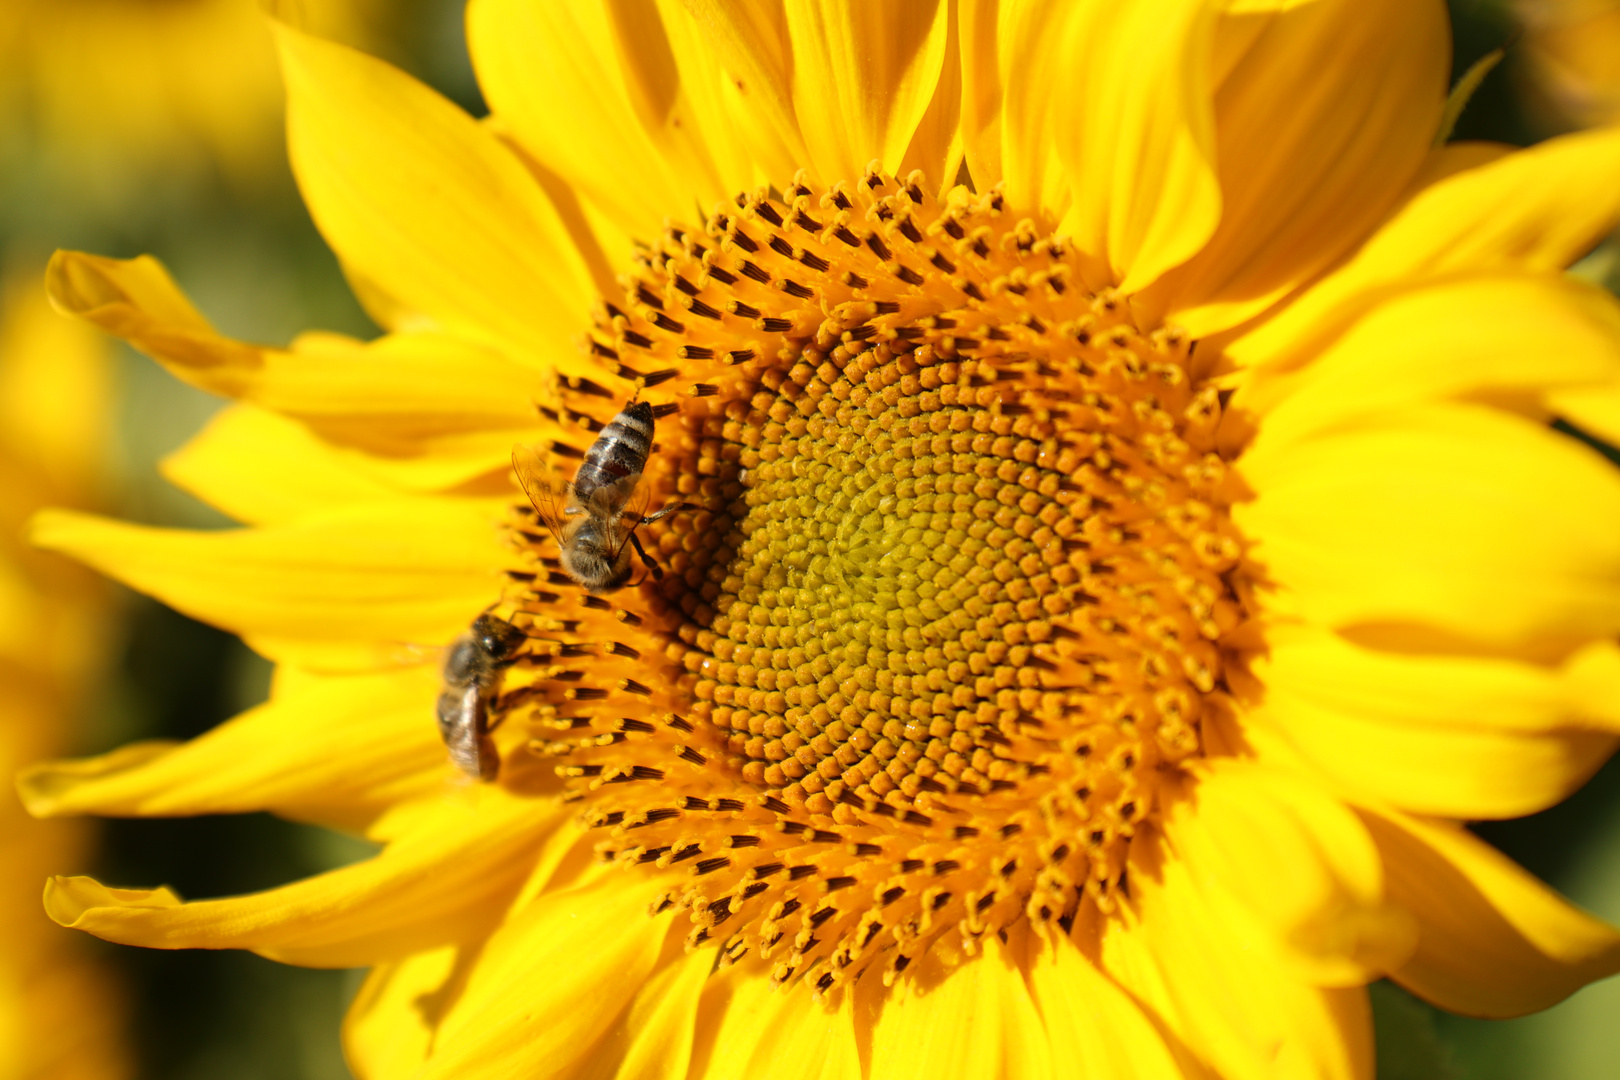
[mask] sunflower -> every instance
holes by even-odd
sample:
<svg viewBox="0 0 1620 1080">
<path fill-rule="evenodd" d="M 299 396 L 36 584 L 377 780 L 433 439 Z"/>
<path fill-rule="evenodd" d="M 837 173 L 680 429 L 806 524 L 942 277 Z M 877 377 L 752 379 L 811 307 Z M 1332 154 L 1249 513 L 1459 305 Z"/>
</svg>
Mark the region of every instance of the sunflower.
<svg viewBox="0 0 1620 1080">
<path fill-rule="evenodd" d="M 49 503 L 90 504 L 97 493 L 108 399 L 108 347 L 98 333 L 53 314 L 38 283 L 10 275 L 0 286 L 0 549 L 0 757 L 9 775 L 22 765 L 70 750 L 87 680 L 96 670 L 108 616 L 107 588 L 81 566 L 28 548 L 21 535 L 27 515 Z M 131 1074 L 131 1061 L 123 1037 L 124 1006 L 117 983 L 87 949 L 47 921 L 39 910 L 38 877 L 89 851 L 94 831 L 89 822 L 30 820 L 15 801 L 0 807 L 0 1046 L 0 1076 L 118 1080 Z"/>
<path fill-rule="evenodd" d="M 7 0 L 0 12 L 0 154 L 17 176 L 39 170 L 44 191 L 56 194 L 62 189 L 103 199 L 116 209 L 136 201 L 141 195 L 132 182 L 155 173 L 172 178 L 214 166 L 242 185 L 260 186 L 276 160 L 281 96 L 274 49 L 256 0 Z M 353 39 L 366 39 L 365 18 L 377 0 L 344 0 L 322 4 L 307 13 L 325 31 Z M 279 0 L 280 6 L 302 11 L 302 0 Z"/>
<path fill-rule="evenodd" d="M 168 477 L 244 523 L 214 534 L 152 529 L 61 511 L 39 517 L 35 538 L 241 637 L 279 665 L 269 701 L 185 746 L 144 745 L 31 770 L 21 784 L 33 812 L 168 815 L 264 810 L 361 833 L 384 846 L 376 858 L 260 894 L 211 901 L 56 877 L 45 906 L 61 924 L 146 947 L 244 948 L 290 963 L 373 968 L 347 1020 L 347 1053 L 358 1076 L 1368 1076 L 1372 1042 L 1365 983 L 1386 976 L 1444 1009 L 1497 1018 L 1539 1009 L 1620 968 L 1620 937 L 1475 838 L 1461 823 L 1538 811 L 1576 789 L 1620 743 L 1620 477 L 1573 429 L 1620 439 L 1620 314 L 1612 298 L 1559 273 L 1620 218 L 1620 130 L 1598 130 L 1529 148 L 1434 144 L 1444 107 L 1449 27 L 1439 2 L 980 4 L 474 2 L 468 40 L 492 116 L 481 123 L 378 60 L 281 27 L 292 158 L 308 207 L 386 335 L 369 343 L 317 332 L 275 349 L 221 337 L 155 262 L 59 253 L 47 276 L 56 304 L 120 335 L 187 381 L 238 400 L 166 464 Z M 559 480 L 624 443 L 624 425 L 652 425 L 654 444 L 623 511 L 672 510 L 635 532 L 648 557 L 624 589 L 593 594 L 569 576 L 549 521 Z M 450 720 L 476 720 L 455 771 L 433 722 L 451 645 Z"/>
</svg>

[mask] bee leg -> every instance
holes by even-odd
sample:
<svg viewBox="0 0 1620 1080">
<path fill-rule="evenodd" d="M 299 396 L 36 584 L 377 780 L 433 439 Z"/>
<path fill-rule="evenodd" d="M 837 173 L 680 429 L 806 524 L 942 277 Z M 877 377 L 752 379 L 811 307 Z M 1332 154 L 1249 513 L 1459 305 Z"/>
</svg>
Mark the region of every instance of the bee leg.
<svg viewBox="0 0 1620 1080">
<path fill-rule="evenodd" d="M 648 556 L 634 532 L 630 532 L 629 538 L 643 562 L 648 568 L 655 580 L 660 580 L 663 575 L 663 571 L 656 561 Z"/>
<path fill-rule="evenodd" d="M 495 714 L 486 727 L 486 731 L 493 731 L 503 721 L 510 710 L 528 700 L 543 696 L 540 687 L 530 685 L 517 688 L 503 694 L 493 702 Z"/>
<path fill-rule="evenodd" d="M 640 519 L 640 524 L 649 524 L 675 512 L 702 509 L 696 504 L 681 502 L 683 503 L 672 504 L 650 515 L 645 516 Z"/>
</svg>

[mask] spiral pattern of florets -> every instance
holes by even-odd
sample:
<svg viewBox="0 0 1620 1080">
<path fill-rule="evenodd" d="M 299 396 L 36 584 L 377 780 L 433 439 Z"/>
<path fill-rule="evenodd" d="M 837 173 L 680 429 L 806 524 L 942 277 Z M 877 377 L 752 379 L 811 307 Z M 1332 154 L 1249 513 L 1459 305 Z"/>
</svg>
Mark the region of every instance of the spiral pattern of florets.
<svg viewBox="0 0 1620 1080">
<path fill-rule="evenodd" d="M 654 904 L 690 911 L 693 946 L 717 939 L 729 960 L 753 950 L 772 959 L 778 981 L 803 976 L 824 991 L 881 961 L 890 977 L 942 938 L 971 953 L 978 938 L 1019 921 L 1071 923 L 1085 908 L 1107 916 L 1125 885 L 1126 852 L 1201 747 L 1248 604 L 1243 547 L 1226 511 L 1236 493 L 1214 436 L 1223 405 L 1190 341 L 1170 328 L 1140 326 L 1121 297 L 1085 281 L 1080 257 L 1004 207 L 1000 194 L 956 190 L 938 204 L 915 175 L 903 183 L 873 171 L 855 184 L 756 192 L 697 228 L 670 227 L 603 311 L 588 344 L 599 376 L 570 375 L 560 383 L 554 451 L 566 464 L 634 392 L 655 403 L 657 441 L 644 480 L 654 507 L 679 498 L 700 505 L 642 530 L 667 573 L 608 599 L 584 596 L 559 573 L 549 536 L 520 519 L 507 608 L 533 635 L 498 704 L 507 741 L 526 731 L 528 753 L 552 761 L 610 859 L 691 874 Z"/>
</svg>

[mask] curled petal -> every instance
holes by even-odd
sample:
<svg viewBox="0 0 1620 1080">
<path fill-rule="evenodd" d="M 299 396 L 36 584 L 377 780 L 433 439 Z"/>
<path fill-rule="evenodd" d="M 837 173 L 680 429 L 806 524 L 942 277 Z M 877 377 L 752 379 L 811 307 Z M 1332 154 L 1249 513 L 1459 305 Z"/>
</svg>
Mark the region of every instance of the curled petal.
<svg viewBox="0 0 1620 1080">
<path fill-rule="evenodd" d="M 1391 977 L 1415 994 L 1449 1011 L 1495 1019 L 1516 1016 L 1549 1007 L 1587 984 L 1620 971 L 1620 932 L 1574 907 L 1493 848 L 1456 824 L 1427 821 L 1388 809 L 1364 806 L 1360 811 L 1385 860 L 1390 899 L 1411 911 L 1421 925 L 1417 951 Z"/>
<path fill-rule="evenodd" d="M 446 782 L 445 753 L 433 721 L 433 703 L 440 685 L 437 673 L 422 667 L 394 672 L 318 679 L 255 708 L 186 743 L 137 743 L 91 759 L 37 764 L 24 770 L 17 781 L 25 806 L 36 816 L 94 813 L 111 816 L 173 816 L 265 810 L 343 828 L 361 828 L 389 805 L 436 792 Z"/>
<path fill-rule="evenodd" d="M 187 299 L 159 261 L 147 255 L 121 260 L 70 251 L 57 251 L 46 270 L 46 291 L 53 305 L 62 312 L 82 317 L 156 358 L 168 360 L 179 370 L 197 372 L 190 381 L 212 392 L 230 394 L 241 384 L 241 374 L 261 366 L 260 349 L 220 336 Z"/>
<path fill-rule="evenodd" d="M 442 444 L 492 431 L 509 443 L 512 432 L 532 427 L 537 418 L 532 405 L 546 379 L 494 349 L 442 333 L 414 332 L 389 335 L 368 344 L 336 334 L 305 334 L 287 351 L 245 344 L 220 336 L 189 302 L 159 262 L 145 255 L 128 261 L 60 250 L 47 268 L 47 288 L 54 306 L 128 340 L 183 381 L 212 393 L 244 399 L 301 421 L 330 441 L 354 445 L 377 454 L 400 457 L 430 454 Z M 572 360 L 553 367 L 567 371 Z"/>
<path fill-rule="evenodd" d="M 510 796 L 497 787 L 480 787 L 463 800 L 444 799 L 426 827 L 396 841 L 371 859 L 275 889 L 242 897 L 181 903 L 171 890 L 112 890 L 88 878 L 53 877 L 46 890 L 45 910 L 57 923 L 116 942 L 158 948 L 242 948 L 279 961 L 317 967 L 366 966 L 483 935 L 511 899 L 546 836 L 567 816 L 553 805 Z"/>
</svg>

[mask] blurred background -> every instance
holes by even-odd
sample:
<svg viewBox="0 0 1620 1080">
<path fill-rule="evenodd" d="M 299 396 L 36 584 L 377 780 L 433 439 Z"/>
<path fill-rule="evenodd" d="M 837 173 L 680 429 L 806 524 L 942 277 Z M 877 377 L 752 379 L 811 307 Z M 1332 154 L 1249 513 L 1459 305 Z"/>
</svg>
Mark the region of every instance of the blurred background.
<svg viewBox="0 0 1620 1080">
<path fill-rule="evenodd" d="M 154 363 L 50 313 L 38 285 L 51 250 L 67 247 L 121 257 L 155 254 L 223 333 L 278 344 L 311 327 L 367 336 L 374 333 L 297 198 L 281 137 L 281 86 L 257 0 L 0 0 L 0 772 L 43 757 L 99 753 L 138 738 L 189 738 L 264 698 L 269 666 L 233 638 L 24 548 L 17 533 L 39 505 L 74 505 L 153 525 L 225 527 L 225 518 L 163 482 L 158 463 L 201 426 L 221 402 L 169 378 Z M 338 1025 L 359 973 L 299 970 L 237 952 L 170 952 L 114 947 L 49 923 L 38 900 L 48 873 L 90 873 L 113 886 L 171 886 L 188 899 L 256 891 L 365 857 L 366 843 L 265 815 L 164 821 L 28 822 L 7 785 L 0 797 L 0 1078 L 99 1080 L 343 1080 Z M 1620 119 L 1620 0 L 1452 0 L 1458 75 L 1494 48 L 1510 46 L 1464 112 L 1455 135 L 1526 145 L 1559 132 Z M 1592 1080 L 1620 1074 L 1620 979 L 1608 979 L 1547 1012 L 1513 1022 L 1480 1022 L 1439 1013 L 1388 984 L 1373 987 L 1381 1080 Z M 1480 834 L 1594 913 L 1620 923 L 1620 765 L 1613 761 L 1570 801 L 1533 818 L 1477 826 Z M 403 67 L 474 113 L 484 113 L 465 50 L 459 0 L 285 0 L 309 25 Z M 1612 289 L 1620 285 L 1620 244 L 1607 243 L 1575 271 Z"/>
</svg>

